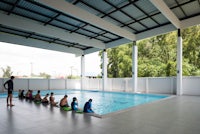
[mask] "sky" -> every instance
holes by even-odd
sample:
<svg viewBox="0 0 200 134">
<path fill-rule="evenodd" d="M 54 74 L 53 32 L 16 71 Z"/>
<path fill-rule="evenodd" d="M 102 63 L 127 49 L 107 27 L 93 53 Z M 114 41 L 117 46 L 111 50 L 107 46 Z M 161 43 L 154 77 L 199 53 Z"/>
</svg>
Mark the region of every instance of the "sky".
<svg viewBox="0 0 200 134">
<path fill-rule="evenodd" d="M 30 76 L 31 72 L 34 74 L 38 74 L 44 72 L 51 75 L 52 77 L 56 77 L 70 75 L 76 75 L 80 76 L 81 70 L 81 57 L 76 57 L 74 54 L 66 53 L 55 51 L 24 46 L 13 44 L 11 44 L 0 42 L 0 77 L 2 76 L 3 72 L 1 68 L 6 68 L 7 66 L 11 66 L 11 71 L 13 71 L 13 75 L 17 76 L 21 76 L 25 75 Z M 101 61 L 100 57 L 98 56 L 98 52 L 96 52 L 91 54 L 85 55 L 85 71 L 86 75 L 89 75 L 96 76 L 101 73 L 100 65 Z"/>
</svg>

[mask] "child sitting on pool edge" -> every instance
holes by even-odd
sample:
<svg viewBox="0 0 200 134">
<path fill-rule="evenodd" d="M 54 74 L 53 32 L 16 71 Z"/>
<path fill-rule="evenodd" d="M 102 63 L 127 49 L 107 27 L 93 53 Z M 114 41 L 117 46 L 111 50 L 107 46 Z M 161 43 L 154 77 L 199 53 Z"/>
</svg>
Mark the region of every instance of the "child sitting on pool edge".
<svg viewBox="0 0 200 134">
<path fill-rule="evenodd" d="M 48 104 L 49 102 L 48 97 L 49 95 L 48 92 L 42 100 L 42 103 Z"/>
<path fill-rule="evenodd" d="M 61 108 L 65 107 L 69 107 L 67 99 L 68 96 L 67 95 L 63 95 L 65 96 L 60 100 L 60 104 L 59 104 Z"/>
<path fill-rule="evenodd" d="M 79 108 L 78 107 L 78 102 L 76 97 L 73 97 L 72 104 L 71 102 L 71 107 L 73 111 L 83 111 Z"/>
<path fill-rule="evenodd" d="M 37 102 L 41 102 L 42 99 L 40 94 L 40 90 L 39 89 L 36 95 L 35 94 L 34 101 Z M 31 92 L 33 91 L 29 91 Z M 29 93 L 31 94 L 33 93 Z"/>
<path fill-rule="evenodd" d="M 55 102 L 55 99 L 53 95 L 55 94 L 52 92 L 51 91 L 51 96 L 49 97 L 50 103 L 52 106 L 57 106 L 58 102 Z"/>
<path fill-rule="evenodd" d="M 92 109 L 92 99 L 89 99 L 89 101 L 85 103 L 84 108 L 84 112 L 89 113 L 94 113 L 94 111 Z"/>
</svg>

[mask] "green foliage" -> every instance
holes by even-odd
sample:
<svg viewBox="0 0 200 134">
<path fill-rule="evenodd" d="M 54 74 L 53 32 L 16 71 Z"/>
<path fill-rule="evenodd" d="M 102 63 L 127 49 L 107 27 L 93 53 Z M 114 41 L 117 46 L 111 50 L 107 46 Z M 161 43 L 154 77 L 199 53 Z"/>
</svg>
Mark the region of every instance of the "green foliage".
<svg viewBox="0 0 200 134">
<path fill-rule="evenodd" d="M 176 76 L 176 71 L 177 47 L 177 32 L 171 32 L 165 35 L 161 35 L 143 40 L 137 41 L 138 51 L 138 77 L 157 77 Z M 183 40 L 183 65 L 182 63 L 183 71 L 183 76 L 195 76 L 200 75 L 200 25 L 196 26 L 192 27 L 182 30 L 181 32 Z M 116 48 L 108 49 L 108 60 L 109 58 L 108 67 L 108 77 L 131 77 L 132 67 L 132 43 L 122 45 Z M 102 56 L 102 52 L 98 54 Z"/>
<path fill-rule="evenodd" d="M 41 74 L 40 72 L 39 77 L 41 77 L 48 79 L 51 78 L 51 75 L 47 74 L 44 72 L 42 73 Z"/>
<path fill-rule="evenodd" d="M 193 65 L 197 67 L 198 69 L 200 66 L 200 59 L 199 61 L 200 57 L 200 25 L 199 25 L 183 30 L 183 54 L 184 58 L 185 58 L 189 60 L 188 63 Z"/>
<path fill-rule="evenodd" d="M 172 76 L 176 75 L 176 63 L 175 65 L 176 59 L 176 41 L 177 35 L 176 37 L 176 32 L 172 32 L 166 35 L 161 35 L 144 40 L 138 42 L 138 76 L 141 77 L 157 77 Z"/>
<path fill-rule="evenodd" d="M 5 68 L 1 68 L 3 72 L 3 78 L 10 78 L 12 76 L 13 72 L 12 73 L 11 68 L 12 67 L 8 66 L 4 69 Z"/>
<path fill-rule="evenodd" d="M 132 69 L 132 59 L 130 58 L 132 54 L 132 44 L 128 44 L 126 45 L 122 45 L 118 47 L 112 49 L 108 49 L 108 60 L 109 58 L 108 65 L 108 77 L 129 77 L 131 75 Z"/>
<path fill-rule="evenodd" d="M 76 76 L 71 75 L 67 76 L 67 79 L 80 79 L 80 76 Z"/>
</svg>

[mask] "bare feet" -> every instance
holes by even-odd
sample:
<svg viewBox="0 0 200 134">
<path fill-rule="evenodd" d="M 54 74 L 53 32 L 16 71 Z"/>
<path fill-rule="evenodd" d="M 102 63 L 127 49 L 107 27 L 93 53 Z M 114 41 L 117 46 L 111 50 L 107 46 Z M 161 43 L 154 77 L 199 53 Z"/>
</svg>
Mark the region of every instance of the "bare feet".
<svg viewBox="0 0 200 134">
<path fill-rule="evenodd" d="M 11 107 L 15 105 L 11 104 L 10 107 L 11 105 Z"/>
</svg>

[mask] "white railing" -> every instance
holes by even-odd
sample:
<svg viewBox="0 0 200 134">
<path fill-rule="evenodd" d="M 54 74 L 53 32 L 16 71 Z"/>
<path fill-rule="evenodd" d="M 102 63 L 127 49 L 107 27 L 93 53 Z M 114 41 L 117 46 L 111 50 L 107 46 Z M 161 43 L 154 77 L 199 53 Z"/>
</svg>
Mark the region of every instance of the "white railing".
<svg viewBox="0 0 200 134">
<path fill-rule="evenodd" d="M 38 89 L 43 90 L 47 89 L 51 90 L 56 89 L 80 89 L 81 85 L 81 80 L 79 79 L 24 79 L 16 78 L 14 81 L 14 90 L 22 89 L 27 90 L 27 89 L 38 90 Z M 143 78 L 138 78 L 138 87 L 137 92 L 148 93 L 169 94 L 176 94 L 176 77 L 141 77 Z M 107 91 L 115 91 L 132 92 L 132 79 L 130 78 L 108 78 L 107 83 Z M 183 77 L 183 94 L 186 95 L 200 95 L 200 77 Z M 91 90 L 102 90 L 102 79 L 96 78 L 85 78 L 84 81 L 84 89 Z M 0 92 L 1 92 L 5 91 L 3 87 L 3 83 L 9 79 L 0 78 Z"/>
</svg>

